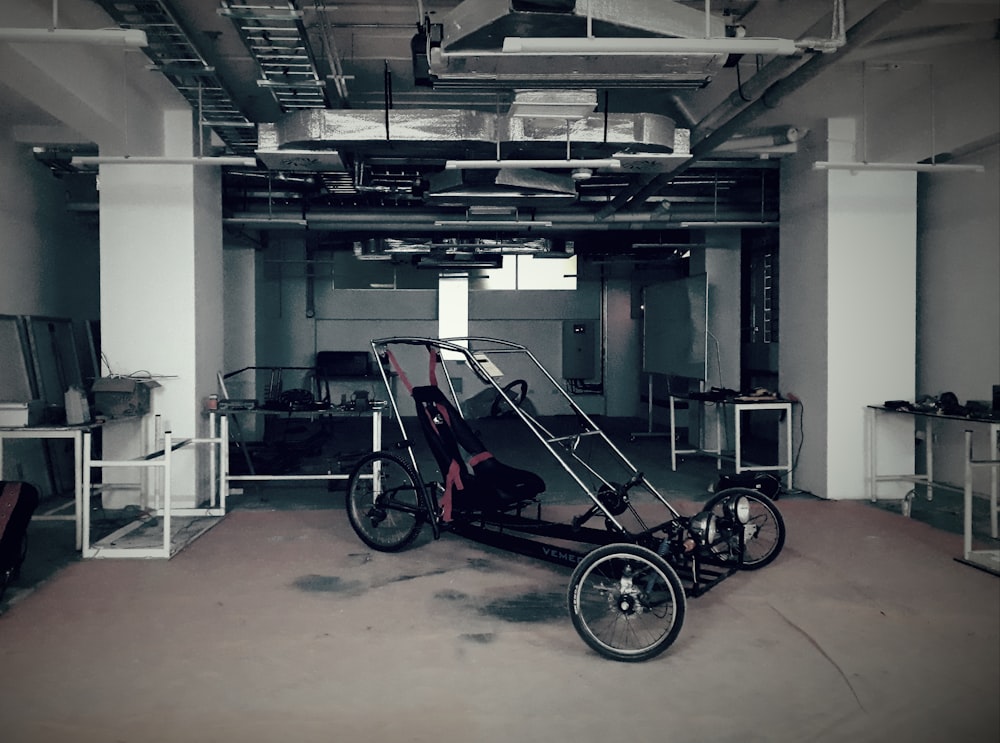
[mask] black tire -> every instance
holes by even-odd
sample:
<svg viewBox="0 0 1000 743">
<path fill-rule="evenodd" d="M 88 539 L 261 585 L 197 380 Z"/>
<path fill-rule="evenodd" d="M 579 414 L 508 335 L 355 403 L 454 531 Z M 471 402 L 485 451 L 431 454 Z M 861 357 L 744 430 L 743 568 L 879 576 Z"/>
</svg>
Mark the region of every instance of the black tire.
<svg viewBox="0 0 1000 743">
<path fill-rule="evenodd" d="M 375 452 L 361 459 L 352 471 L 348 481 L 345 505 L 350 524 L 362 541 L 373 549 L 388 552 L 399 551 L 410 545 L 418 535 L 426 516 L 423 486 L 411 465 L 394 455 L 383 452 Z"/>
<path fill-rule="evenodd" d="M 673 643 L 682 627 L 686 611 L 686 598 L 684 590 L 675 572 L 665 560 L 649 549 L 632 544 L 613 544 L 600 547 L 587 554 L 574 570 L 568 588 L 568 608 L 575 629 L 587 645 L 601 655 L 612 660 L 631 662 L 645 661 L 658 655 Z"/>
<path fill-rule="evenodd" d="M 785 543 L 786 531 L 783 519 L 774 502 L 754 489 L 737 487 L 721 491 L 708 501 L 703 509 L 716 514 L 719 537 L 709 549 L 712 558 L 724 564 L 734 566 L 744 570 L 755 570 L 767 566 L 777 558 Z M 742 539 L 740 532 L 740 524 L 726 513 L 726 501 L 744 495 L 750 503 L 750 520 L 742 529 Z M 743 544 L 741 552 L 740 546 L 741 540 Z"/>
<path fill-rule="evenodd" d="M 505 385 L 502 389 L 505 394 L 511 399 L 515 407 L 520 407 L 526 398 L 528 386 L 526 381 L 522 379 L 516 379 Z M 502 395 L 497 394 L 493 401 L 490 413 L 491 417 L 504 417 L 513 414 L 513 410 L 508 402 Z"/>
</svg>

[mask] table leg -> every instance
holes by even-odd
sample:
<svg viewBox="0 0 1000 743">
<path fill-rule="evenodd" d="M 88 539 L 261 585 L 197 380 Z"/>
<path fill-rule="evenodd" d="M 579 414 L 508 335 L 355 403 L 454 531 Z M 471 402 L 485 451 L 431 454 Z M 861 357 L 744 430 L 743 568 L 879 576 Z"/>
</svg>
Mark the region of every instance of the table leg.
<svg viewBox="0 0 1000 743">
<path fill-rule="evenodd" d="M 676 418 L 674 397 L 670 394 L 669 399 L 670 434 L 670 446 L 672 470 L 676 472 Z"/>
<path fill-rule="evenodd" d="M 877 464 L 876 410 L 870 408 L 866 410 L 867 417 L 868 449 L 867 463 L 868 475 L 866 485 L 868 499 L 872 502 L 877 502 L 876 488 Z"/>
<path fill-rule="evenodd" d="M 930 417 L 925 417 L 925 453 L 927 481 L 927 501 L 933 500 L 933 484 L 934 480 L 933 455 L 933 443 L 932 439 L 933 435 L 932 421 Z"/>
<path fill-rule="evenodd" d="M 990 467 L 990 523 L 991 535 L 993 539 L 998 539 L 998 495 L 1000 495 L 1000 466 L 995 465 Z M 989 458 L 1000 459 L 1000 424 L 990 424 Z"/>
<path fill-rule="evenodd" d="M 73 435 L 74 461 L 74 503 L 75 542 L 76 550 L 81 551 L 83 544 L 83 523 L 82 518 L 85 507 L 89 510 L 89 504 L 85 504 L 84 493 L 85 494 L 83 452 L 83 431 L 78 431 Z"/>
<path fill-rule="evenodd" d="M 742 444 L 742 414 L 744 409 L 742 405 L 736 404 L 734 407 L 734 432 L 735 440 L 734 444 L 735 464 L 735 471 L 738 476 L 742 471 L 742 458 L 741 454 Z"/>
<path fill-rule="evenodd" d="M 968 430 L 965 433 L 964 444 L 965 452 L 963 503 L 963 558 L 968 560 L 972 549 L 972 513 L 973 499 L 972 472 L 973 468 L 972 463 L 973 452 L 972 447 L 972 431 Z"/>
<path fill-rule="evenodd" d="M 789 403 L 785 409 L 786 415 L 786 457 L 785 461 L 787 466 L 788 479 L 787 480 L 787 487 L 790 491 L 793 487 L 793 462 L 792 458 L 793 454 L 792 437 L 793 425 L 792 427 L 793 406 Z"/>
</svg>

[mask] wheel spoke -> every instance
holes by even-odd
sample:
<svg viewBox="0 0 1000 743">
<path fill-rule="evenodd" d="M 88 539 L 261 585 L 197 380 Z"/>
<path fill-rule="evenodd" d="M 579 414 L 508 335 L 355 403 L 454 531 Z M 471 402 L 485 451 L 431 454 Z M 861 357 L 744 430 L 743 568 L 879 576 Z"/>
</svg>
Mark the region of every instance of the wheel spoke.
<svg viewBox="0 0 1000 743">
<path fill-rule="evenodd" d="M 575 570 L 569 587 L 569 599 L 571 615 L 577 631 L 588 645 L 604 656 L 617 660 L 635 661 L 648 659 L 660 653 L 674 641 L 681 627 L 685 610 L 684 593 L 676 574 L 662 558 L 649 550 L 635 545 L 624 544 L 601 547 L 588 554 Z"/>
<path fill-rule="evenodd" d="M 422 522 L 423 490 L 419 480 L 408 464 L 390 454 L 378 452 L 361 460 L 349 478 L 346 507 L 349 520 L 356 533 L 367 544 L 375 549 L 390 551 L 401 549 L 411 543 L 419 532 Z"/>
<path fill-rule="evenodd" d="M 785 526 L 777 507 L 765 496 L 754 490 L 746 488 L 730 488 L 716 495 L 704 508 L 716 515 L 720 537 L 711 547 L 710 553 L 713 558 L 725 564 L 738 566 L 744 569 L 758 569 L 772 562 L 782 550 L 785 539 Z M 741 524 L 728 514 L 726 506 L 729 500 L 742 497 L 746 498 L 750 507 L 750 516 L 747 524 Z M 742 553 L 739 547 L 742 540 Z"/>
</svg>

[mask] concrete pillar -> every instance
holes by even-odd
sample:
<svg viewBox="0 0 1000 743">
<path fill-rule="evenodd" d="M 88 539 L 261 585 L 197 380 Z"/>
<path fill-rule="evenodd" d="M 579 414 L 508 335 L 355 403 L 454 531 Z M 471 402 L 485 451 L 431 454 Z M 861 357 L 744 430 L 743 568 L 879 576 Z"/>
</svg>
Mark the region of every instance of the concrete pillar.
<svg viewBox="0 0 1000 743">
<path fill-rule="evenodd" d="M 101 337 L 104 360 L 103 374 L 154 375 L 162 386 L 153 393 L 153 406 L 159 430 L 171 430 L 175 439 L 199 436 L 205 432 L 204 399 L 216 390 L 216 375 L 223 363 L 222 258 L 220 174 L 217 168 L 207 166 L 114 164 L 100 167 L 101 303 Z M 196 506 L 208 491 L 204 447 L 189 447 L 175 456 L 172 485 L 176 507 Z M 106 428 L 104 457 L 119 459 L 136 455 L 141 447 L 138 425 L 126 424 Z M 149 506 L 150 493 L 144 493 L 140 504 Z M 121 494 L 124 502 L 134 502 L 134 495 Z"/>
<path fill-rule="evenodd" d="M 828 121 L 826 142 L 814 143 L 782 169 L 782 194 L 779 357 L 781 391 L 797 395 L 802 401 L 803 446 L 795 477 L 796 485 L 819 496 L 836 499 L 865 498 L 866 460 L 865 407 L 892 399 L 912 399 L 915 393 L 916 174 L 911 172 L 841 171 L 813 171 L 815 160 L 848 161 L 855 160 L 855 120 L 835 119 Z M 904 419 L 888 423 L 896 428 L 878 446 L 882 471 L 913 471 L 913 422 Z M 894 495 L 883 485 L 882 494 Z"/>
<path fill-rule="evenodd" d="M 640 338 L 640 322 L 633 316 L 632 277 L 612 275 L 606 279 L 602 296 L 604 321 L 605 368 L 602 377 L 605 383 L 604 389 L 605 409 L 604 414 L 617 417 L 634 417 L 645 414 L 645 410 L 640 411 L 640 384 L 647 385 L 646 377 L 640 374 L 641 361 Z"/>
<path fill-rule="evenodd" d="M 741 346 L 741 231 L 738 227 L 704 230 L 703 239 L 707 247 L 699 251 L 693 251 L 691 273 L 705 272 L 708 277 L 708 347 L 706 388 L 714 386 L 739 389 L 741 362 L 740 358 Z"/>
<path fill-rule="evenodd" d="M 706 273 L 708 281 L 708 326 L 705 390 L 715 386 L 739 390 L 741 361 L 741 245 L 742 237 L 740 228 L 705 229 L 694 241 L 705 242 L 705 248 L 692 251 L 690 274 Z M 708 448 L 715 447 L 713 416 L 723 414 L 723 449 L 735 449 L 734 422 L 728 409 L 712 406 L 706 409 L 708 431 L 698 431 L 698 416 L 688 416 L 689 435 Z"/>
</svg>

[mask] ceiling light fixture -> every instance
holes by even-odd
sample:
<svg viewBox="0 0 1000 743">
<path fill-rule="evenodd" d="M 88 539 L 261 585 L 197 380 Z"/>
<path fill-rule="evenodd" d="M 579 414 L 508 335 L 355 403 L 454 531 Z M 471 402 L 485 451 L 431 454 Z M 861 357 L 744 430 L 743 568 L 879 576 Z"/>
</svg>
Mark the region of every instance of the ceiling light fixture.
<svg viewBox="0 0 1000 743">
<path fill-rule="evenodd" d="M 540 159 L 476 160 L 448 160 L 445 164 L 445 170 L 482 169 L 515 168 L 540 169 L 558 169 L 565 168 L 573 170 L 580 168 L 598 169 L 602 168 L 617 169 L 621 168 L 621 161 L 615 158 L 598 158 L 596 159 Z"/>
<path fill-rule="evenodd" d="M 87 166 L 107 164 L 184 165 L 257 167 L 257 160 L 253 157 L 224 156 L 214 157 L 172 157 L 150 156 L 74 156 L 71 160 L 71 166 Z"/>
<path fill-rule="evenodd" d="M 707 221 L 703 222 L 691 221 L 683 221 L 678 224 L 679 228 L 698 229 L 721 228 L 756 228 L 777 227 L 779 222 L 771 221 Z"/>
<path fill-rule="evenodd" d="M 854 172 L 861 171 L 898 171 L 931 173 L 936 172 L 975 172 L 982 173 L 985 169 L 983 165 L 971 164 L 906 163 L 888 162 L 840 162 L 818 161 L 813 164 L 813 170 L 845 170 Z"/>
<path fill-rule="evenodd" d="M 97 29 L 91 30 L 81 29 L 41 28 L 0 28 L 0 42 L 27 43 L 74 43 L 138 48 L 148 46 L 146 33 L 140 29 Z"/>
<path fill-rule="evenodd" d="M 552 227 L 554 222 L 543 220 L 527 220 L 523 221 L 515 220 L 457 219 L 459 220 L 435 220 L 432 226 L 439 227 L 458 227 L 471 228 L 490 227 L 494 228 L 519 227 Z"/>
<path fill-rule="evenodd" d="M 502 51 L 506 54 L 539 55 L 677 55 L 700 54 L 754 54 L 790 56 L 800 51 L 794 40 L 779 38 L 683 38 L 661 37 L 647 38 L 589 37 L 504 37 Z"/>
<path fill-rule="evenodd" d="M 287 218 L 277 217 L 233 217 L 223 219 L 223 223 L 229 225 L 237 225 L 247 227 L 258 227 L 263 228 L 272 227 L 276 228 L 281 227 L 308 227 L 308 223 L 306 219 Z"/>
</svg>

